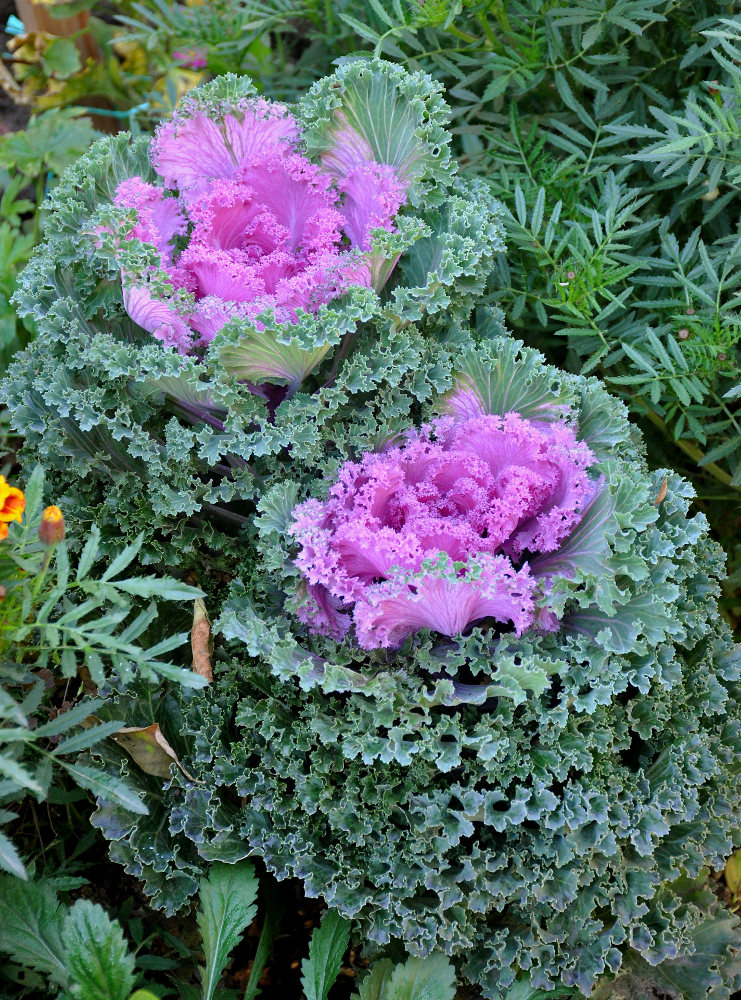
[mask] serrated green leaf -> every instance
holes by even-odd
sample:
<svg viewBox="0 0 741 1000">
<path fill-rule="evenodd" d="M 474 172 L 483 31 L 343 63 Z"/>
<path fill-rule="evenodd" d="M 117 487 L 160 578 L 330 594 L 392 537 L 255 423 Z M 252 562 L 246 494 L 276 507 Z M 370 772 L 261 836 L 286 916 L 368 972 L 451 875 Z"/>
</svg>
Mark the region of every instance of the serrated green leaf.
<svg viewBox="0 0 741 1000">
<path fill-rule="evenodd" d="M 8 955 L 18 964 L 49 976 L 56 983 L 64 987 L 68 977 L 62 934 L 64 914 L 56 894 L 49 884 L 43 881 L 24 882 L 12 876 L 0 878 L 0 922 L 3 932 L 0 936 L 0 951 Z"/>
<path fill-rule="evenodd" d="M 340 18 L 361 37 L 376 44 L 380 39 L 378 33 L 357 19 L 345 13 L 339 13 Z"/>
<path fill-rule="evenodd" d="M 42 63 L 47 74 L 55 76 L 60 79 L 65 79 L 79 70 L 81 66 L 80 55 L 73 39 L 64 37 L 59 37 L 51 40 L 44 51 L 42 57 Z"/>
<path fill-rule="evenodd" d="M 44 481 L 44 469 L 38 464 L 34 469 L 26 483 L 24 491 L 26 504 L 24 515 L 24 521 L 26 525 L 26 532 L 30 522 L 35 522 L 38 518 L 41 512 L 43 503 Z"/>
<path fill-rule="evenodd" d="M 197 921 L 202 937 L 206 963 L 202 986 L 203 990 L 203 1000 L 212 1000 L 218 982 L 227 964 L 229 953 L 238 943 L 244 931 L 253 920 L 257 910 L 256 903 L 258 884 L 253 865 L 245 860 L 232 865 L 216 863 L 211 867 L 208 877 L 201 880 L 199 887 L 200 909 L 197 916 Z"/>
<path fill-rule="evenodd" d="M 101 577 L 101 581 L 105 582 L 110 581 L 126 568 L 134 559 L 140 550 L 143 537 L 143 535 L 139 535 L 137 539 L 131 544 L 126 546 L 107 568 Z"/>
<path fill-rule="evenodd" d="M 361 982 L 359 986 L 358 1000 L 386 1000 L 388 984 L 394 970 L 394 966 L 390 959 L 381 959 L 373 963 L 368 975 Z"/>
<path fill-rule="evenodd" d="M 141 815 L 147 815 L 149 811 L 147 807 L 138 795 L 120 779 L 105 772 L 89 766 L 73 763 L 60 758 L 59 762 L 80 787 L 90 791 L 101 801 L 110 801 L 133 813 Z"/>
<path fill-rule="evenodd" d="M 97 556 L 99 547 L 100 537 L 100 530 L 98 526 L 93 524 L 79 560 L 76 575 L 76 581 L 81 582 L 88 574 Z"/>
<path fill-rule="evenodd" d="M 411 957 L 404 965 L 399 965 L 394 968 L 384 995 L 384 1000 L 454 1000 L 455 992 L 455 969 L 447 957 L 439 953 L 434 953 L 424 958 Z"/>
<path fill-rule="evenodd" d="M 503 1000 L 580 1000 L 579 995 L 569 988 L 557 985 L 553 990 L 546 991 L 532 986 L 529 976 L 520 977 L 509 987 L 504 991 Z"/>
<path fill-rule="evenodd" d="M 28 876 L 25 866 L 15 846 L 9 838 L 0 830 L 0 868 L 23 880 L 27 880 Z"/>
<path fill-rule="evenodd" d="M 543 220 L 545 208 L 545 199 L 546 193 L 544 188 L 540 188 L 537 195 L 531 218 L 530 228 L 534 236 L 538 236 Z"/>
<path fill-rule="evenodd" d="M 110 919 L 101 906 L 88 900 L 78 899 L 65 917 L 62 933 L 62 939 L 72 992 L 81 1000 L 127 1000 L 133 988 L 135 959 L 129 950 L 119 923 Z"/>
<path fill-rule="evenodd" d="M 192 600 L 205 596 L 201 590 L 168 577 L 158 577 L 153 575 L 148 577 L 141 577 L 129 579 L 111 581 L 112 585 L 118 590 L 131 595 L 146 598 L 157 597 L 163 600 Z"/>
<path fill-rule="evenodd" d="M 34 732 L 35 738 L 47 738 L 61 734 L 85 721 L 89 716 L 94 715 L 104 703 L 102 699 L 90 699 L 79 704 L 65 712 L 61 712 L 49 722 L 37 727 Z"/>
<path fill-rule="evenodd" d="M 9 779 L 23 789 L 37 793 L 42 793 L 42 788 L 40 784 L 29 770 L 13 758 L 6 755 L 0 755 L 0 773 L 4 778 Z"/>
<path fill-rule="evenodd" d="M 114 733 L 124 724 L 120 721 L 115 720 L 93 726 L 78 733 L 59 743 L 51 755 L 58 756 L 63 754 L 76 753 L 88 749 L 98 742 Z"/>
<path fill-rule="evenodd" d="M 328 993 L 340 973 L 342 958 L 350 941 L 350 923 L 334 910 L 328 910 L 324 915 L 319 926 L 313 932 L 309 947 L 309 956 L 303 960 L 301 968 L 301 982 L 307 1000 L 327 1000 Z"/>
<path fill-rule="evenodd" d="M 275 899 L 268 898 L 265 918 L 258 943 L 243 1000 L 255 1000 L 260 991 L 259 984 L 262 973 L 271 951 L 273 941 L 279 928 L 282 911 Z"/>
</svg>

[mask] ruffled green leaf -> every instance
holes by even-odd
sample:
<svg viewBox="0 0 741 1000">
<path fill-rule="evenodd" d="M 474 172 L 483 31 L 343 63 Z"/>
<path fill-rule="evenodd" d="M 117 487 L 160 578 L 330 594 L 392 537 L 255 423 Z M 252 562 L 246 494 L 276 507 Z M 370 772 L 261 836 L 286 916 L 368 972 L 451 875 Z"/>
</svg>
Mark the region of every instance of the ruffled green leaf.
<svg viewBox="0 0 741 1000">
<path fill-rule="evenodd" d="M 442 411 L 463 419 L 484 414 L 503 414 L 514 411 L 529 419 L 554 421 L 568 414 L 575 401 L 573 393 L 566 379 L 557 379 L 553 370 L 544 369 L 542 355 L 513 340 L 497 337 L 463 359 L 457 373 L 455 386 L 444 398 L 441 404 Z"/>
<path fill-rule="evenodd" d="M 269 314 L 263 314 L 259 320 L 264 329 L 259 330 L 244 320 L 233 319 L 217 334 L 209 348 L 209 359 L 227 375 L 238 379 L 260 383 L 269 382 L 287 385 L 293 391 L 344 336 L 353 332 L 358 323 L 370 320 L 377 307 L 377 298 L 370 289 L 358 288 L 342 299 L 320 306 L 316 316 L 303 312 L 299 313 L 297 324 L 276 323 Z"/>
<path fill-rule="evenodd" d="M 316 156 L 330 172 L 342 177 L 358 162 L 371 159 L 394 166 L 399 177 L 408 188 L 411 204 L 418 204 L 423 191 L 429 192 L 433 184 L 442 186 L 449 181 L 454 169 L 449 152 L 449 136 L 445 129 L 449 111 L 442 98 L 440 86 L 424 73 L 407 73 L 399 66 L 379 60 L 361 61 L 344 63 L 331 75 L 318 82 L 299 104 L 299 116 L 305 124 L 303 138 L 310 156 Z"/>
</svg>

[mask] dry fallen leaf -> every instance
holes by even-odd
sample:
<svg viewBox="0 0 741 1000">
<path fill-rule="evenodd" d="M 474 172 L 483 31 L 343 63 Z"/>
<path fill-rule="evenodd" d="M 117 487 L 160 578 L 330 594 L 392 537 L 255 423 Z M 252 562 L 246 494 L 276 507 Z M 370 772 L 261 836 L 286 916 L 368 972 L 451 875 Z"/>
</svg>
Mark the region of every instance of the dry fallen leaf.
<svg viewBox="0 0 741 1000">
<path fill-rule="evenodd" d="M 741 884 L 741 850 L 737 850 L 727 861 L 724 872 L 726 884 L 730 892 L 733 897 L 738 897 Z"/>
<path fill-rule="evenodd" d="M 210 683 L 213 679 L 213 673 L 211 663 L 210 638 L 211 634 L 210 624 L 203 599 L 199 598 L 194 601 L 194 614 L 191 632 L 191 644 L 193 660 L 193 670 L 204 678 Z"/>
<path fill-rule="evenodd" d="M 155 723 L 147 727 L 124 727 L 111 736 L 133 759 L 144 772 L 162 778 L 170 778 L 170 766 L 173 762 L 190 781 L 198 781 L 183 767 L 174 751 L 160 730 L 159 724 Z"/>
<path fill-rule="evenodd" d="M 660 489 L 657 497 L 654 502 L 654 506 L 658 507 L 665 497 L 667 493 L 668 482 L 668 478 L 665 478 Z"/>
</svg>

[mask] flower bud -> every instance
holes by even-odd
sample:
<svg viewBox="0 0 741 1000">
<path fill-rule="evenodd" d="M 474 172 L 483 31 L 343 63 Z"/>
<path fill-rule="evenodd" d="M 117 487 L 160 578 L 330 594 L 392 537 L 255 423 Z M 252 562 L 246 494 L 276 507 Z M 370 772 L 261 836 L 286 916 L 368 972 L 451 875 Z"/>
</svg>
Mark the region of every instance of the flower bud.
<svg viewBox="0 0 741 1000">
<path fill-rule="evenodd" d="M 58 506 L 49 506 L 44 510 L 38 532 L 39 539 L 45 545 L 50 546 L 58 544 L 64 538 L 66 528 L 63 515 Z"/>
<path fill-rule="evenodd" d="M 679 340 L 686 340 L 690 337 L 690 332 L 688 328 L 680 328 L 677 334 Z"/>
</svg>

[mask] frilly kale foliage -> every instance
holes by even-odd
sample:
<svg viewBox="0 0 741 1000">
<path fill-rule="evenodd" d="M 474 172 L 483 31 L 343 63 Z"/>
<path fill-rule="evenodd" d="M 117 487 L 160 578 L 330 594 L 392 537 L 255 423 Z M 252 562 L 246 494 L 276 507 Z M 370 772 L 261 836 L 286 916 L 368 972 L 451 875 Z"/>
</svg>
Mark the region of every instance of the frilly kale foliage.
<svg viewBox="0 0 741 1000">
<path fill-rule="evenodd" d="M 406 201 L 390 229 L 373 229 L 371 257 L 388 278 L 381 292 L 358 286 L 311 311 L 297 310 L 294 323 L 275 323 L 264 313 L 259 325 L 238 317 L 217 335 L 203 356 L 178 356 L 133 322 L 123 305 L 121 275 L 147 276 L 152 294 L 171 293 L 155 247 L 136 239 L 116 238 L 134 220 L 131 211 L 113 204 L 117 187 L 128 178 L 157 179 L 149 160 L 149 139 L 132 140 L 125 134 L 100 140 L 65 176 L 49 199 L 44 241 L 23 277 L 16 307 L 37 327 L 37 340 L 13 364 L 2 393 L 30 449 L 66 489 L 65 508 L 117 535 L 134 536 L 145 528 L 150 558 L 176 559 L 199 539 L 217 548 L 227 546 L 223 532 L 237 532 L 267 470 L 291 461 L 289 452 L 338 417 L 343 406 L 354 412 L 380 384 L 416 383 L 418 399 L 429 398 L 436 381 L 436 360 L 419 361 L 435 338 L 441 340 L 467 320 L 502 244 L 496 206 L 483 183 L 457 180 L 445 128 L 447 109 L 432 79 L 383 62 L 356 61 L 317 84 L 292 111 L 300 125 L 305 154 L 330 166 L 347 139 L 371 151 L 374 161 L 390 164 L 404 183 Z M 182 115 L 224 116 L 231 108 L 236 114 L 255 93 L 250 81 L 227 76 L 191 94 Z"/>
<path fill-rule="evenodd" d="M 413 386 L 398 391 L 396 409 L 422 420 L 460 405 L 462 385 L 468 405 L 488 414 L 515 411 L 542 422 L 569 420 L 597 459 L 590 471 L 604 483 L 571 536 L 547 559 L 559 631 L 496 632 L 482 624 L 453 639 L 422 630 L 397 651 L 369 650 L 311 633 L 294 612 L 300 579 L 289 529 L 297 502 L 325 494 L 352 439 L 358 452 L 372 439 L 362 411 L 345 428 L 346 437 L 313 451 L 302 446 L 292 475 L 268 488 L 259 503 L 255 565 L 232 588 L 216 626 L 223 640 L 220 666 L 210 691 L 142 707 L 130 692 L 115 699 L 110 710 L 173 728 L 193 783 L 174 770 L 154 842 L 146 822 L 116 806 L 103 805 L 96 820 L 129 870 L 146 878 L 158 904 L 176 908 L 194 891 L 203 862 L 258 854 L 278 877 L 294 876 L 357 924 L 378 950 L 399 939 L 416 956 L 438 949 L 454 957 L 462 976 L 483 986 L 485 997 L 501 998 L 522 973 L 537 989 L 563 984 L 586 994 L 624 967 L 635 977 L 678 956 L 689 968 L 707 916 L 682 881 L 722 864 L 739 836 L 740 657 L 716 606 L 724 561 L 702 514 L 689 515 L 692 489 L 671 471 L 649 472 L 624 407 L 592 379 L 564 374 L 546 365 L 536 352 L 492 335 L 484 346 L 463 349 L 456 360 L 458 387 L 420 408 L 409 399 Z M 702 975 L 715 984 L 732 935 L 723 934 Z M 115 749 L 105 750 L 111 774 L 132 772 Z M 130 778 L 146 795 L 147 775 Z"/>
</svg>

